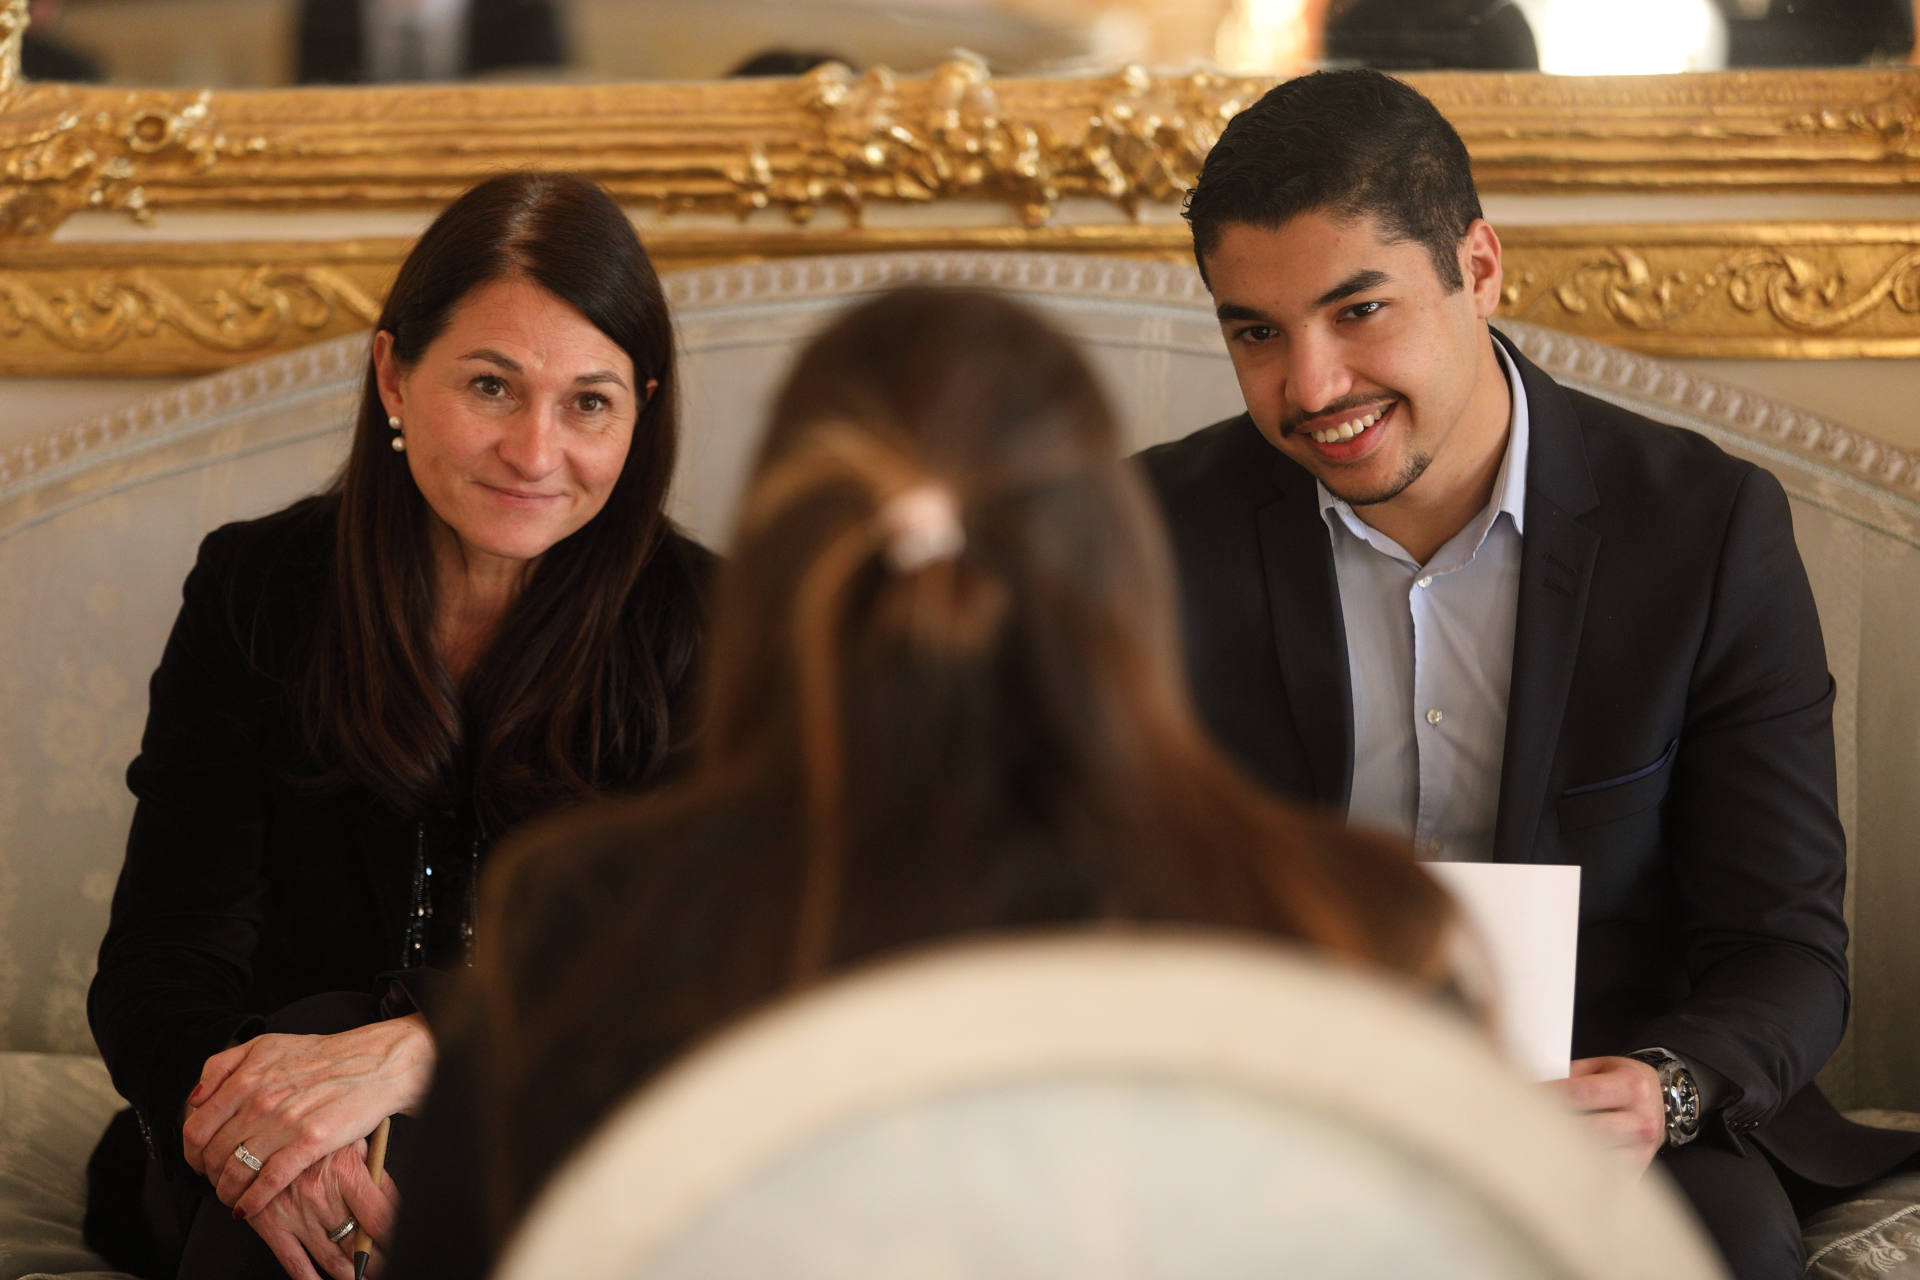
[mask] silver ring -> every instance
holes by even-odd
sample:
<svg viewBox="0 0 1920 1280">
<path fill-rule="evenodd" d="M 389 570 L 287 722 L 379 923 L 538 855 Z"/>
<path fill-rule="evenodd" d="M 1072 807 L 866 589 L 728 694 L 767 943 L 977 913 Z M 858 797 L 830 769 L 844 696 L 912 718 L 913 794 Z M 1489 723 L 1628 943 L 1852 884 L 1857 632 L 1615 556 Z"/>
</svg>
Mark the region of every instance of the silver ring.
<svg viewBox="0 0 1920 1280">
<path fill-rule="evenodd" d="M 356 1217 L 350 1216 L 347 1220 L 338 1227 L 328 1233 L 327 1238 L 330 1243 L 338 1244 L 342 1243 L 359 1228 Z"/>
<path fill-rule="evenodd" d="M 234 1150 L 233 1157 L 254 1171 L 259 1173 L 263 1166 L 263 1162 L 249 1150 L 243 1142 Z"/>
</svg>

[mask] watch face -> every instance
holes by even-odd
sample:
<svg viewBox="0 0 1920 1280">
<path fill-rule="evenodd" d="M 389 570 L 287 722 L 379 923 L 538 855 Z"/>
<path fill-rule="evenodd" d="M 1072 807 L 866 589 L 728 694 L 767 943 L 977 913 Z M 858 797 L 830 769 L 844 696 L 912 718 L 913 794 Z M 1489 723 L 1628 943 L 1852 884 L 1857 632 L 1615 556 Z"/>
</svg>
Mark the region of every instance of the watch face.
<svg viewBox="0 0 1920 1280">
<path fill-rule="evenodd" d="M 1698 1090 L 1692 1075 L 1682 1060 L 1665 1050 L 1653 1049 L 1631 1055 L 1655 1068 L 1659 1077 L 1666 1122 L 1666 1134 L 1669 1145 L 1683 1145 L 1697 1136 L 1701 1119 Z"/>
<path fill-rule="evenodd" d="M 1689 1139 L 1697 1133 L 1700 1120 L 1698 1091 L 1690 1073 L 1683 1065 L 1671 1064 L 1661 1073 L 1668 1078 L 1665 1093 L 1665 1101 L 1670 1138 Z"/>
</svg>

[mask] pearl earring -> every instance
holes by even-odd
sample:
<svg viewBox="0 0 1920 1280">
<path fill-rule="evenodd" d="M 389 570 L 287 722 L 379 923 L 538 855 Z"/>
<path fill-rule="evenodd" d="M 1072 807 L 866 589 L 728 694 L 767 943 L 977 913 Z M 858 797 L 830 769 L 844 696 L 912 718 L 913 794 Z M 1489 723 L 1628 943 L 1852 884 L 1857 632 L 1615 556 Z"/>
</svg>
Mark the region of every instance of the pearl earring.
<svg viewBox="0 0 1920 1280">
<path fill-rule="evenodd" d="M 388 419 L 388 425 L 395 433 L 390 442 L 392 450 L 397 453 L 403 453 L 406 448 L 405 437 L 401 434 L 402 426 L 401 419 L 396 415 L 390 415 Z"/>
</svg>

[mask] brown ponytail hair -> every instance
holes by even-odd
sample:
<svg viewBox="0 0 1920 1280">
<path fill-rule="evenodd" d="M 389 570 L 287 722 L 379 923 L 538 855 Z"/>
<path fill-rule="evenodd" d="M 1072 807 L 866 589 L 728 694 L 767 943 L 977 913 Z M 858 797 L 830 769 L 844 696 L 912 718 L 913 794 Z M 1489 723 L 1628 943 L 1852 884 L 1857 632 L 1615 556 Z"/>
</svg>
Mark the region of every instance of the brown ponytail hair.
<svg viewBox="0 0 1920 1280">
<path fill-rule="evenodd" d="M 789 786 L 800 802 L 793 831 L 801 860 L 791 968 L 802 980 L 852 956 L 929 934 L 1067 918 L 1184 921 L 1270 931 L 1439 981 L 1446 899 L 1394 844 L 1351 834 L 1265 797 L 1209 743 L 1190 709 L 1179 659 L 1171 570 L 1151 502 L 1120 452 L 1113 415 L 1096 379 L 1071 343 L 1033 311 L 991 292 L 910 286 L 856 307 L 806 347 L 781 395 L 741 513 L 717 611 L 700 771 L 709 781 L 754 792 Z M 893 553 L 919 530 L 896 528 L 889 515 L 914 502 L 958 523 L 949 552 L 900 563 Z"/>
<path fill-rule="evenodd" d="M 913 287 L 877 296 L 846 313 L 806 346 L 785 385 L 741 509 L 706 660 L 701 742 L 688 777 L 636 801 L 577 810 L 518 836 L 489 870 L 475 965 L 480 1105 L 498 1134 L 483 1168 L 492 1228 L 504 1233 L 566 1151 L 636 1082 L 732 1017 L 833 971 L 901 949 L 969 934 L 1130 922 L 1227 927 L 1297 941 L 1444 993 L 1452 989 L 1450 904 L 1404 848 L 1265 797 L 1205 737 L 1188 702 L 1176 636 L 1171 568 L 1151 502 L 1120 449 L 1109 403 L 1074 345 L 1032 310 L 989 292 Z"/>
</svg>

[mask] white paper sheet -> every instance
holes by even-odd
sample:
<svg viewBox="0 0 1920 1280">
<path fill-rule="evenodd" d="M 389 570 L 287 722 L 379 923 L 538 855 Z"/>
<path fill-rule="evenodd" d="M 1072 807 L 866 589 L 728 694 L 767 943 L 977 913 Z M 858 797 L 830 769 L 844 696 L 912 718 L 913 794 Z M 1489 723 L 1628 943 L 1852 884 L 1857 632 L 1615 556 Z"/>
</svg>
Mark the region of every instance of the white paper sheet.
<svg viewBox="0 0 1920 1280">
<path fill-rule="evenodd" d="M 1468 923 L 1485 944 L 1497 990 L 1496 1029 L 1505 1053 L 1518 1068 L 1539 1081 L 1566 1077 L 1570 1058 L 1580 874 L 1578 866 L 1449 862 L 1423 864 L 1454 895 Z"/>
</svg>

